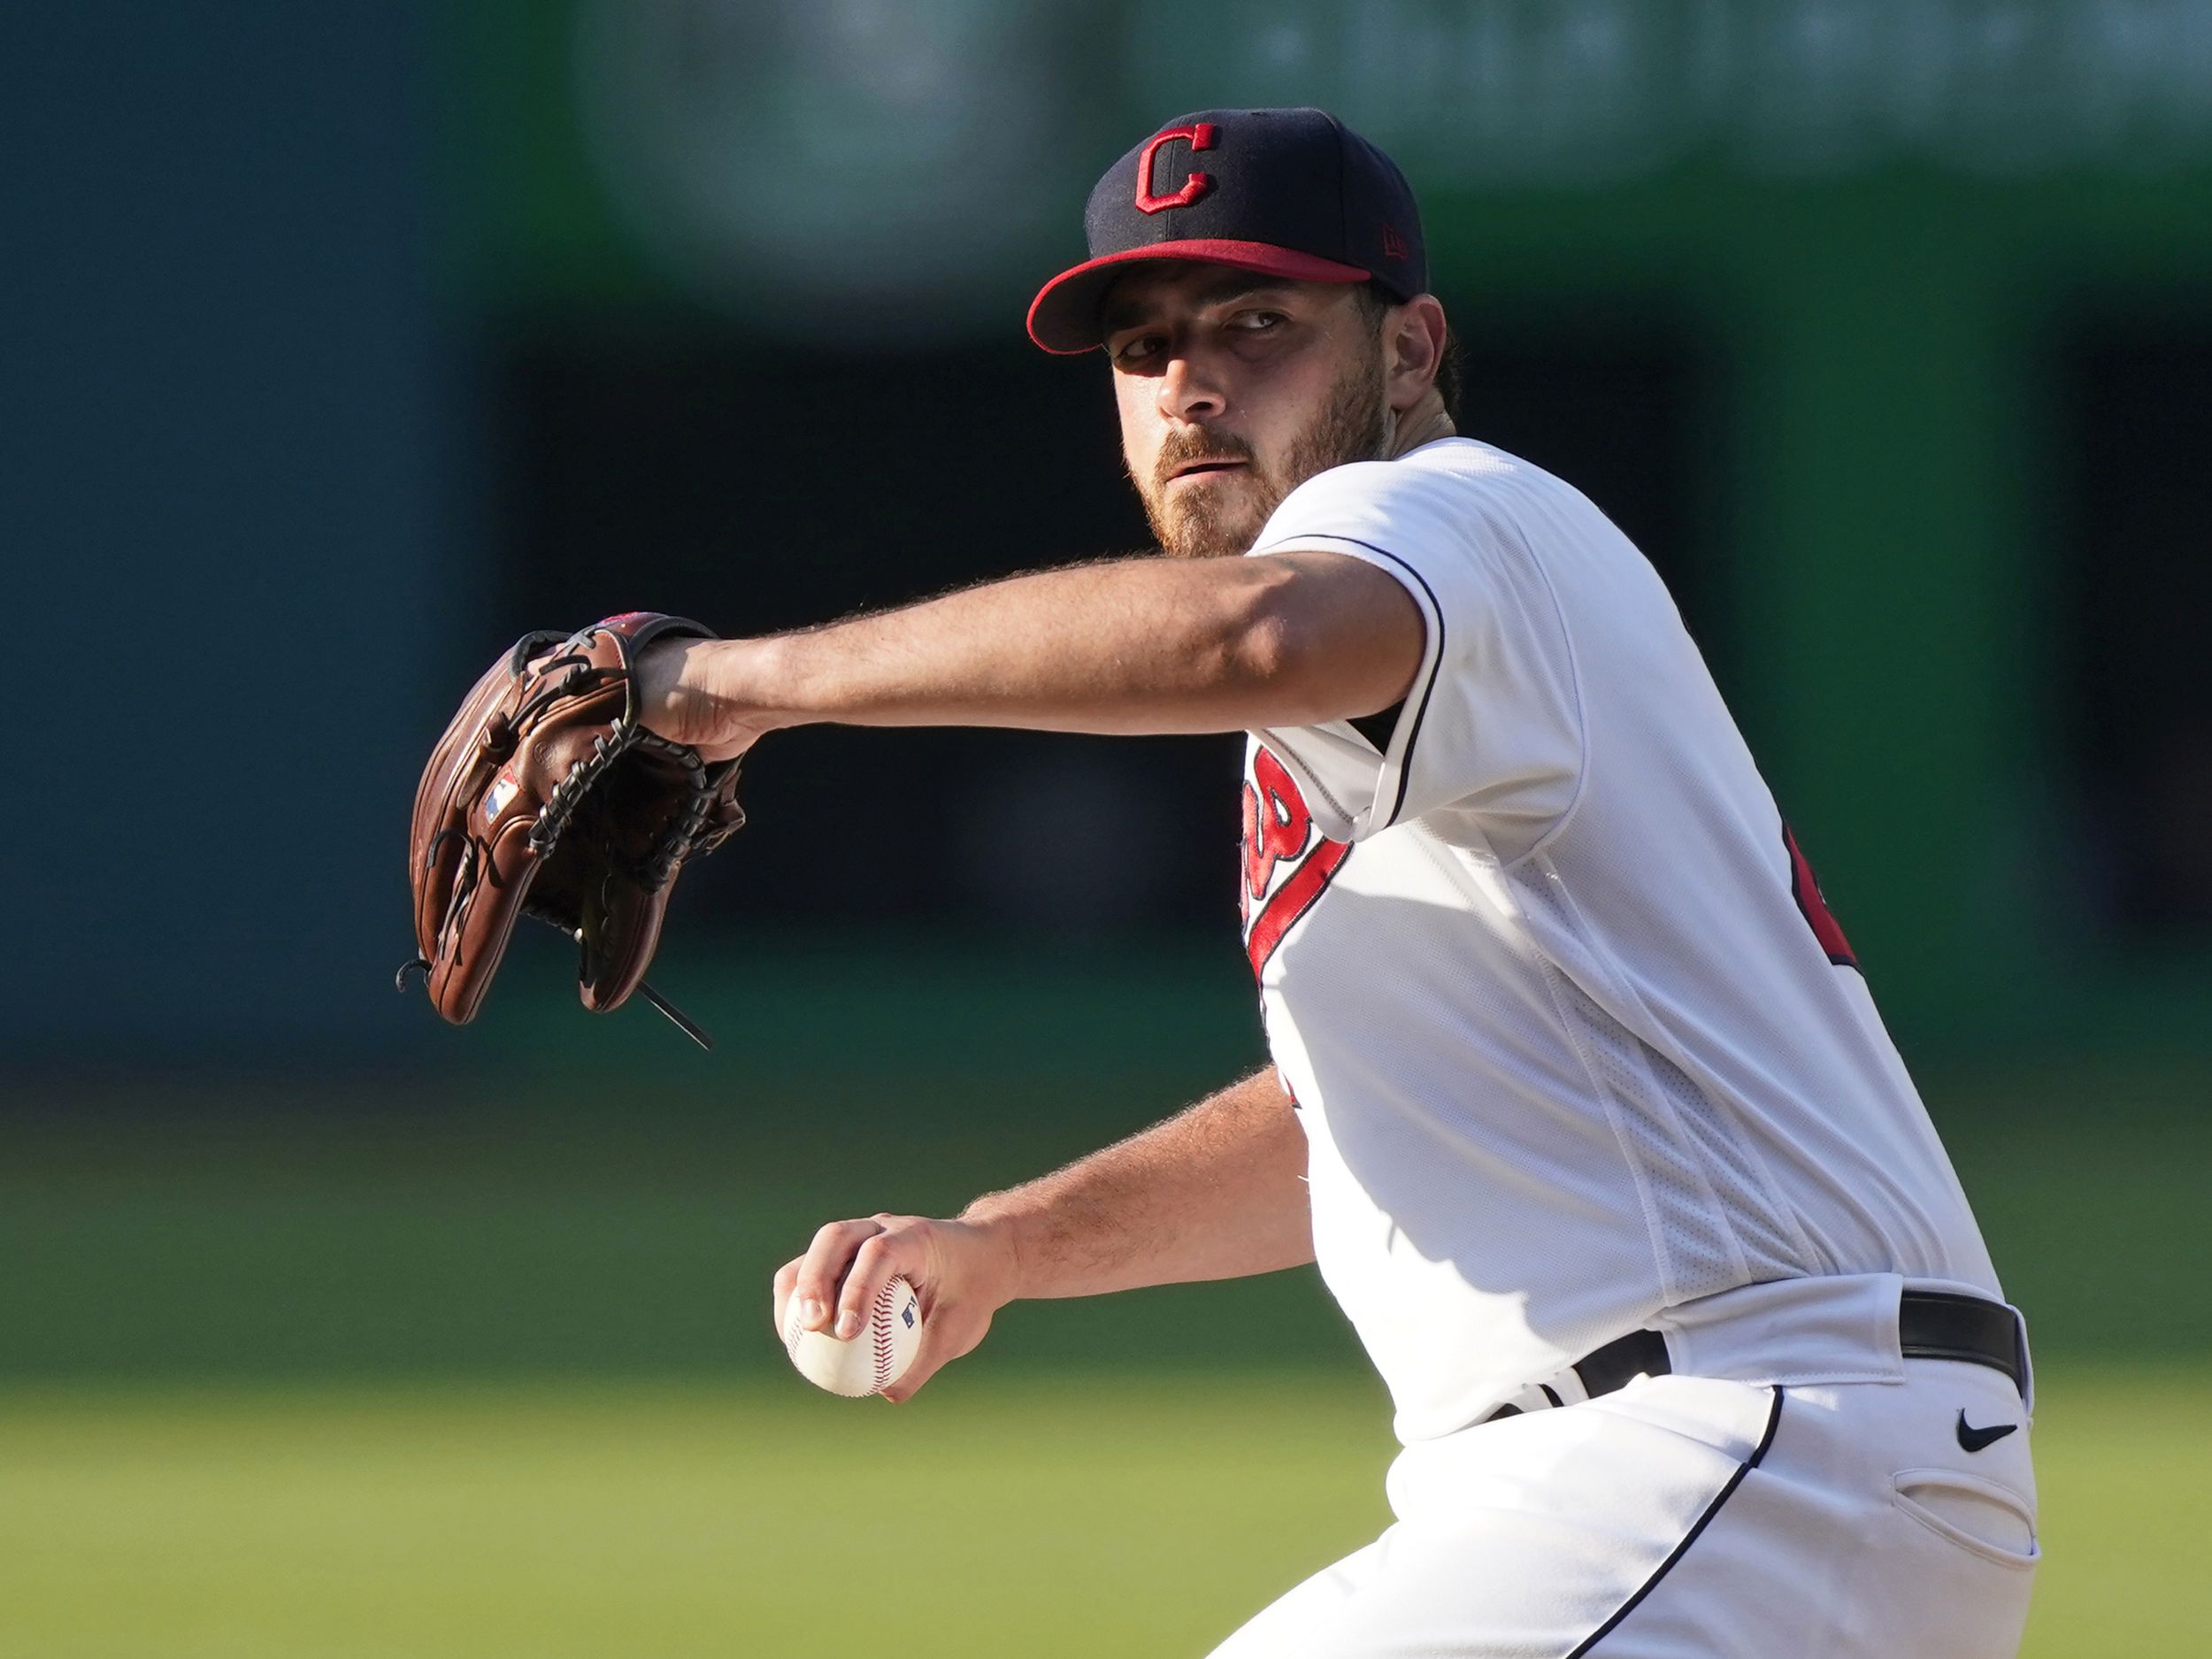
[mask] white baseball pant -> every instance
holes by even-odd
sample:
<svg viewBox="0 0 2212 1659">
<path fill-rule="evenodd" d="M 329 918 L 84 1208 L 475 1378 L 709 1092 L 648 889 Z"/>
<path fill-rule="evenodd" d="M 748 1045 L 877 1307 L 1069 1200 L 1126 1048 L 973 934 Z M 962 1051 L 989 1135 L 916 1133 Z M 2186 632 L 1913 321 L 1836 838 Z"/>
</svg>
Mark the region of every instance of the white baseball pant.
<svg viewBox="0 0 2212 1659">
<path fill-rule="evenodd" d="M 2005 1374 L 1972 1363 L 1898 1357 L 1892 1341 L 1879 1380 L 1762 1382 L 1679 1374 L 1639 1379 L 1610 1395 L 1486 1423 L 1405 1450 L 1387 1483 L 1396 1522 L 1379 1540 L 1291 1590 L 1215 1650 L 1214 1659 L 2012 1659 L 2021 1638 L 2038 1549 L 2027 1404 Z M 1753 1352 L 1761 1301 L 1758 1287 L 1708 1301 L 1747 1300 L 1754 1317 L 1708 1326 Z M 2019 1425 L 1985 1445 L 1972 1430 Z M 1894 1306 L 1894 1277 L 1870 1283 Z M 1864 1363 L 1810 1368 L 1866 1372 Z"/>
</svg>

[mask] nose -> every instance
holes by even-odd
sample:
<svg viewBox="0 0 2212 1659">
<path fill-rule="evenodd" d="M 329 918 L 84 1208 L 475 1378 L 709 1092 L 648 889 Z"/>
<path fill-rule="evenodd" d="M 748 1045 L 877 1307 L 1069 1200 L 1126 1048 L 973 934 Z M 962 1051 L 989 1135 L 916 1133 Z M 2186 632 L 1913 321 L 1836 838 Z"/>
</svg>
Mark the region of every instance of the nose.
<svg viewBox="0 0 2212 1659">
<path fill-rule="evenodd" d="M 1179 352 L 1169 359 L 1161 375 L 1156 395 L 1159 412 L 1171 422 L 1193 423 L 1220 417 L 1227 411 L 1227 396 L 1217 379 L 1208 373 L 1202 364 L 1187 352 Z"/>
</svg>

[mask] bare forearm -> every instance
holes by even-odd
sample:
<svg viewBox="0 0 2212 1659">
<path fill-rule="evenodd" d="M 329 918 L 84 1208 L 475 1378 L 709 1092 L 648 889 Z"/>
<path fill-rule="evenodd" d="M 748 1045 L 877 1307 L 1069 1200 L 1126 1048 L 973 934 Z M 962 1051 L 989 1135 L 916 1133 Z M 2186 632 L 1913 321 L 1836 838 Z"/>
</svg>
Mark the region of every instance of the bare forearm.
<svg viewBox="0 0 2212 1659">
<path fill-rule="evenodd" d="M 977 1201 L 960 1218 L 1006 1238 L 1016 1265 L 1015 1297 L 1071 1297 L 1171 1283 L 1233 1278 L 1299 1265 L 1313 1258 L 1305 1175 L 1307 1142 L 1271 1067 L 1208 1098 L 1176 1117 L 1046 1177 Z"/>
<path fill-rule="evenodd" d="M 1183 561 L 1148 557 L 1038 572 L 815 630 L 766 639 L 687 644 L 670 683 L 657 687 L 656 728 L 710 748 L 747 742 L 766 731 L 817 721 L 874 726 L 976 725 L 1124 734 L 1208 732 L 1307 724 L 1371 713 L 1402 696 L 1419 662 L 1424 643 L 1420 614 L 1392 577 L 1342 554 L 1293 553 L 1256 558 Z"/>
<path fill-rule="evenodd" d="M 1304 1133 L 1271 1068 L 1213 1095 L 1175 1118 L 1032 1183 L 979 1199 L 954 1221 L 885 1213 L 828 1224 L 774 1278 L 772 1313 L 778 1332 L 828 1330 L 849 1340 L 894 1276 L 903 1276 L 923 1301 L 922 1348 L 888 1397 L 906 1399 L 941 1366 L 976 1348 L 998 1311 L 1014 1300 L 1079 1296 L 1167 1283 L 1240 1277 L 1301 1264 L 1312 1259 Z"/>
</svg>

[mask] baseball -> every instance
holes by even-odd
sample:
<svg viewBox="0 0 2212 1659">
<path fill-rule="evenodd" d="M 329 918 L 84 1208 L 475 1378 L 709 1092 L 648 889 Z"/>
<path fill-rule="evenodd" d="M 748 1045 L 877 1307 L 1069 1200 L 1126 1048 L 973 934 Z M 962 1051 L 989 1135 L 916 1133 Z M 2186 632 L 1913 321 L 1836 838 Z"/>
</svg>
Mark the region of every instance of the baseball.
<svg viewBox="0 0 2212 1659">
<path fill-rule="evenodd" d="M 893 1276 L 875 1298 L 864 1327 L 849 1340 L 839 1340 L 826 1331 L 810 1332 L 801 1327 L 796 1303 L 787 1309 L 782 1329 L 787 1349 L 799 1373 L 823 1389 L 846 1397 L 863 1397 L 881 1392 L 904 1374 L 918 1348 L 924 1322 L 917 1296 L 903 1277 Z"/>
</svg>

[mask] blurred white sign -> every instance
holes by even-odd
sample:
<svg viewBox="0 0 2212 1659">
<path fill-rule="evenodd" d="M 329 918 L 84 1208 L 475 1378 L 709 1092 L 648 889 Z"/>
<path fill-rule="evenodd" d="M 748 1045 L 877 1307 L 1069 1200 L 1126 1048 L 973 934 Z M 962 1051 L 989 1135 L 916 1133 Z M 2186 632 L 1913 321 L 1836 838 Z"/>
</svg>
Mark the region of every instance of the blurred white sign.
<svg viewBox="0 0 2212 1659">
<path fill-rule="evenodd" d="M 1132 61 L 1156 65 L 1169 105 L 1225 102 L 1217 88 L 1233 85 L 1240 103 L 1316 103 L 1341 111 L 1428 185 L 1575 188 L 1641 176 L 1700 153 L 1751 173 L 1847 173 L 1906 159 L 1975 173 L 2039 173 L 2072 167 L 2153 169 L 2203 162 L 2212 152 L 2212 0 L 1364 0 L 1355 7 L 1294 0 L 1214 0 L 1197 9 L 1173 0 L 1141 0 L 1133 24 L 1137 41 L 1175 39 L 1177 51 Z"/>
<path fill-rule="evenodd" d="M 1056 5 L 1042 0 L 580 0 L 575 62 L 585 125 L 603 183 L 636 235 L 688 289 L 800 334 L 882 338 L 1010 326 L 1033 280 L 1079 253 L 1083 191 L 1119 150 L 1170 114 L 1210 106 L 1311 103 L 1333 109 L 1395 154 L 1422 192 L 1578 190 L 1642 178 L 1698 157 L 1757 176 L 1830 177 L 1909 162 L 1978 177 L 2171 170 L 2212 160 L 2212 0 L 1128 0 Z"/>
<path fill-rule="evenodd" d="M 1033 176 L 1038 157 L 1065 156 L 1070 145 L 1058 115 L 1068 97 L 1041 19 L 1048 9 L 1020 0 L 810 0 L 797 5 L 733 0 L 589 0 L 580 8 L 576 63 L 585 125 L 607 186 L 633 231 L 690 288 L 802 332 L 849 331 L 863 338 L 966 323 L 973 310 L 1005 298 L 975 291 L 976 273 L 1001 272 L 1044 243 L 1069 205 Z"/>
</svg>

